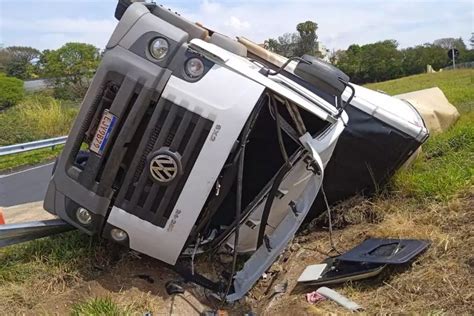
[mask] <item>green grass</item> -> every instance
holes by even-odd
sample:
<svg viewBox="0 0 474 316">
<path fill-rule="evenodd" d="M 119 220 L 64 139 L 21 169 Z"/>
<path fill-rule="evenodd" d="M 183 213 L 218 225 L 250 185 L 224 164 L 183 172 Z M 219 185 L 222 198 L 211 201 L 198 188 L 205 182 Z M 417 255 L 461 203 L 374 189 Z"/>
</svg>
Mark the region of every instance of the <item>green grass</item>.
<svg viewBox="0 0 474 316">
<path fill-rule="evenodd" d="M 78 270 L 84 266 L 84 261 L 88 261 L 95 251 L 95 244 L 91 244 L 91 239 L 86 235 L 76 231 L 37 240 L 4 248 L 0 248 L 0 284 L 11 282 L 26 282 L 32 279 L 37 281 L 41 279 L 46 281 L 52 278 L 65 277 L 74 277 Z M 61 275 L 55 274 L 61 269 Z"/>
<path fill-rule="evenodd" d="M 448 200 L 455 195 L 467 190 L 473 185 L 474 162 L 474 69 L 463 69 L 438 73 L 417 75 L 375 84 L 368 84 L 369 88 L 382 90 L 389 94 L 397 94 L 439 86 L 452 104 L 457 107 L 461 115 L 460 120 L 446 132 L 432 136 L 423 147 L 423 152 L 411 168 L 398 173 L 393 181 L 395 190 L 401 193 L 421 200 L 426 199 Z"/>
<path fill-rule="evenodd" d="M 468 189 L 473 185 L 474 163 L 474 112 L 464 114 L 454 127 L 448 131 L 442 134 L 436 135 L 431 139 L 427 143 L 423 148 L 423 152 L 412 167 L 407 170 L 398 173 L 394 180 L 396 191 L 421 199 L 425 199 L 448 200 L 460 192 Z"/>
<path fill-rule="evenodd" d="M 0 113 L 0 146 L 2 146 L 67 135 L 72 124 L 78 112 L 77 104 L 70 101 L 63 101 L 52 98 L 49 92 L 41 92 L 27 95 L 19 104 Z M 24 166 L 37 164 L 52 160 L 60 153 L 62 146 L 59 146 L 54 149 L 43 149 L 14 155 L 0 156 L 0 172 L 5 171 Z"/>
<path fill-rule="evenodd" d="M 384 82 L 365 85 L 367 87 L 376 90 L 381 90 L 391 95 L 400 94 L 438 86 L 443 92 L 451 103 L 457 107 L 460 111 L 465 112 L 470 111 L 474 105 L 474 69 L 463 69 L 461 70 L 456 70 L 444 71 L 439 73 L 421 74 Z M 465 105 L 471 105 L 468 107 Z"/>
<path fill-rule="evenodd" d="M 45 162 L 54 160 L 60 153 L 63 147 L 62 145 L 60 146 L 55 146 L 53 149 L 49 148 L 41 149 L 22 153 L 13 155 L 1 156 L 0 159 L 0 172 L 4 171 L 8 171 L 24 166 L 37 165 Z"/>
<path fill-rule="evenodd" d="M 83 302 L 75 304 L 72 308 L 71 315 L 76 316 L 82 316 L 105 315 L 114 315 L 112 316 L 121 315 L 128 315 L 131 313 L 126 309 L 122 308 L 118 305 L 110 298 L 96 298 Z"/>
</svg>

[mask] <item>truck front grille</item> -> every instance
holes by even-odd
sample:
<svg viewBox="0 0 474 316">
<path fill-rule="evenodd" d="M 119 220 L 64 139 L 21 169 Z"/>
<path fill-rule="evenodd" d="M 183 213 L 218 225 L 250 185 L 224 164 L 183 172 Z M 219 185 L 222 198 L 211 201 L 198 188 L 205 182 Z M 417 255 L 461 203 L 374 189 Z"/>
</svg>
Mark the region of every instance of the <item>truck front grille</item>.
<svg viewBox="0 0 474 316">
<path fill-rule="evenodd" d="M 158 103 L 148 125 L 146 133 L 131 164 L 126 173 L 125 178 L 117 197 L 115 204 L 129 213 L 137 216 L 158 226 L 164 227 L 182 190 L 212 126 L 212 121 L 198 115 L 165 99 L 161 99 Z M 160 185 L 151 180 L 147 166 L 147 155 L 163 147 L 169 147 L 169 151 L 180 153 L 183 173 L 178 180 L 167 186 Z"/>
<path fill-rule="evenodd" d="M 197 114 L 160 96 L 157 92 L 145 88 L 139 83 L 125 76 L 113 74 L 106 83 L 87 117 L 83 123 L 82 138 L 78 139 L 75 152 L 79 152 L 80 143 L 88 143 L 94 134 L 104 110 L 108 110 L 116 116 L 118 122 L 113 131 L 102 155 L 90 152 L 87 162 L 80 166 L 80 172 L 77 180 L 84 186 L 102 196 L 112 197 L 115 205 L 140 218 L 161 227 L 165 226 L 212 127 L 212 121 Z M 147 161 L 149 154 L 163 147 L 167 147 L 181 156 L 182 174 L 177 180 L 166 186 L 160 185 L 152 181 L 148 173 Z"/>
</svg>

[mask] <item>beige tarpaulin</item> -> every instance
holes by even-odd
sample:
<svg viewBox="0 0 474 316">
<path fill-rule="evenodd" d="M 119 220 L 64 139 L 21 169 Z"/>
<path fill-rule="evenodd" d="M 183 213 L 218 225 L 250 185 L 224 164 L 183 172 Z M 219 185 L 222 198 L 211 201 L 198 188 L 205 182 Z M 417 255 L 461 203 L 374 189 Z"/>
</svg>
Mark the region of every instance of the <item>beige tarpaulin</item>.
<svg viewBox="0 0 474 316">
<path fill-rule="evenodd" d="M 449 102 L 442 91 L 437 87 L 434 88 L 426 89 L 403 94 L 397 95 L 394 97 L 408 101 L 413 105 L 421 115 L 430 133 L 432 134 L 442 132 L 446 130 L 456 122 L 460 115 L 456 108 Z"/>
<path fill-rule="evenodd" d="M 394 97 L 407 101 L 415 107 L 422 117 L 426 126 L 431 134 L 439 133 L 445 131 L 456 122 L 460 115 L 456 108 L 449 102 L 442 91 L 437 87 L 426 89 L 398 95 Z M 422 148 L 421 146 L 405 163 L 401 168 L 404 169 L 411 165 L 421 152 Z"/>
</svg>

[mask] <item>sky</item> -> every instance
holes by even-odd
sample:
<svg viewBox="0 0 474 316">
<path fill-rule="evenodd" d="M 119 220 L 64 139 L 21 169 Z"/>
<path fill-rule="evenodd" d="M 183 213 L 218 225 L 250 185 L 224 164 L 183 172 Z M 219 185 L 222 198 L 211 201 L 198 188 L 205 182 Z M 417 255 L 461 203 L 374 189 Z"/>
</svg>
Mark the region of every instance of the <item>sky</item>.
<svg viewBox="0 0 474 316">
<path fill-rule="evenodd" d="M 365 44 L 387 39 L 396 39 L 402 48 L 435 41 L 435 39 L 447 37 L 462 37 L 467 44 L 474 29 L 474 0 L 295 0 L 246 0 L 242 1 L 230 0 L 163 0 L 156 2 L 172 9 L 190 20 L 199 22 L 216 31 L 232 36 L 244 36 L 257 42 L 276 37 L 284 33 L 296 31 L 296 24 L 303 21 L 310 20 L 317 22 L 319 40 L 329 49 L 345 49 L 351 44 Z M 31 46 L 40 49 L 55 49 L 67 42 L 84 42 L 93 44 L 100 48 L 104 48 L 117 23 L 113 15 L 117 0 L 0 0 L 0 45 L 6 47 L 14 45 Z"/>
</svg>

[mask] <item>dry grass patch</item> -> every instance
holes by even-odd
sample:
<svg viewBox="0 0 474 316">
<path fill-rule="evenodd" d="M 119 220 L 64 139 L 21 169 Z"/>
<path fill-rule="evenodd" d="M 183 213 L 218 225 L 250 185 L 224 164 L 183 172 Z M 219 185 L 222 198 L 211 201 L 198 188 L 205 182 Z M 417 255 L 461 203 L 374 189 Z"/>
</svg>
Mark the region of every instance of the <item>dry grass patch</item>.
<svg viewBox="0 0 474 316">
<path fill-rule="evenodd" d="M 0 249 L 0 306 L 1 312 L 9 314 L 27 311 L 46 298 L 54 296 L 67 290 L 86 276 L 94 275 L 93 265 L 102 264 L 106 257 L 102 255 L 103 249 L 97 243 L 92 243 L 88 236 L 75 232 L 64 233 L 64 234 Z"/>
<path fill-rule="evenodd" d="M 411 263 L 401 267 L 388 267 L 382 274 L 375 278 L 331 287 L 365 307 L 366 314 L 433 314 L 472 315 L 474 303 L 474 256 L 471 251 L 474 247 L 474 212 L 474 193 L 467 191 L 448 202 L 443 202 L 401 198 L 397 195 L 390 195 L 367 200 L 356 198 L 344 203 L 346 212 L 342 212 L 343 206 L 334 207 L 333 213 L 340 229 L 335 229 L 333 238 L 338 251 L 345 252 L 368 238 L 408 238 L 427 239 L 431 241 L 431 246 Z M 290 280 L 290 289 L 294 287 L 297 278 L 306 265 L 318 263 L 325 259 L 331 248 L 327 231 L 309 229 L 294 240 L 300 247 L 300 253 L 292 254 L 288 263 L 283 263 L 283 272 L 274 283 Z M 296 310 L 300 311 L 302 315 L 325 314 L 331 313 L 346 314 L 345 310 L 333 302 L 326 301 L 313 305 L 307 303 L 303 293 L 288 293 L 272 301 L 264 300 L 255 303 L 264 315 L 283 315 Z M 309 292 L 317 288 L 305 290 Z"/>
</svg>

